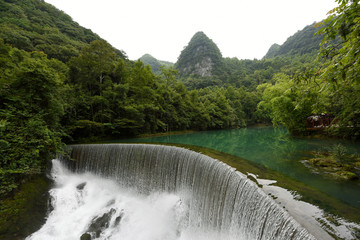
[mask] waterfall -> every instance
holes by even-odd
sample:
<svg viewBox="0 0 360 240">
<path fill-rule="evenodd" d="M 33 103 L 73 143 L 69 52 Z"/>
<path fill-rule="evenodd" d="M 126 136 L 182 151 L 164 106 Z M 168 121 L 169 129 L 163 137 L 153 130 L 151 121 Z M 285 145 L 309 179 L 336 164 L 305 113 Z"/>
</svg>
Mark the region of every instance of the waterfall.
<svg viewBox="0 0 360 240">
<path fill-rule="evenodd" d="M 315 239 L 284 210 L 280 207 L 255 184 L 244 175 L 224 163 L 193 151 L 177 147 L 142 144 L 98 144 L 94 145 L 74 145 L 69 148 L 69 154 L 65 157 L 61 157 L 60 161 L 74 174 L 81 175 L 92 174 L 88 181 L 100 177 L 106 181 L 116 182 L 117 187 L 123 189 L 131 189 L 145 199 L 151 198 L 164 203 L 159 208 L 164 211 L 171 212 L 170 216 L 175 216 L 176 221 L 165 220 L 160 225 L 169 224 L 168 229 L 175 229 L 170 235 L 169 231 L 161 237 L 133 237 L 127 239 L 185 239 L 231 239 L 252 240 L 287 239 L 300 240 Z M 106 211 L 101 212 L 96 218 L 92 217 L 92 223 L 84 223 L 83 232 L 89 231 L 88 236 L 84 235 L 82 239 L 111 239 L 116 233 L 109 233 L 110 226 L 115 226 L 118 218 L 117 227 L 123 231 L 122 237 L 113 239 L 126 239 L 125 225 L 131 221 L 129 216 L 128 222 L 122 220 L 132 212 L 123 206 L 118 208 L 108 207 Z M 47 239 L 40 237 L 42 232 L 51 230 L 41 229 L 27 239 Z M 80 193 L 87 183 L 79 184 L 83 180 L 79 180 L 73 188 Z M 97 232 L 88 230 L 94 225 L 94 219 L 101 226 Z M 110 197 L 104 205 L 109 206 L 113 204 L 115 200 Z M 107 186 L 112 185 L 110 183 L 100 187 L 99 194 Z M 102 224 L 98 221 L 106 219 L 107 224 Z M 163 215 L 158 210 L 154 215 Z M 152 202 L 150 206 L 155 206 L 156 202 Z M 142 232 L 148 228 L 142 227 Z"/>
</svg>

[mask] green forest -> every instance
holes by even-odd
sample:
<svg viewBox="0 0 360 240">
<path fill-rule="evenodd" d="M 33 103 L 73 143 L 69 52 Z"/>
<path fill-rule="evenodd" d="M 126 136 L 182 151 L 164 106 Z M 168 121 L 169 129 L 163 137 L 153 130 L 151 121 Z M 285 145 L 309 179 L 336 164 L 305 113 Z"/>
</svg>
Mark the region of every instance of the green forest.
<svg viewBox="0 0 360 240">
<path fill-rule="evenodd" d="M 72 20 L 70 16 L 41 0 L 5 0 L 0 2 L 0 195 L 5 196 L 16 188 L 23 179 L 30 175 L 42 172 L 45 168 L 47 160 L 62 152 L 67 143 L 96 141 L 101 139 L 135 136 L 142 134 L 186 130 L 205 130 L 235 128 L 263 123 L 286 127 L 292 134 L 307 135 L 306 118 L 317 113 L 325 113 L 332 116 L 334 124 L 325 133 L 336 136 L 357 139 L 360 133 L 360 52 L 360 14 L 359 1 L 337 0 L 338 7 L 330 11 L 327 19 L 320 23 L 309 25 L 291 37 L 282 45 L 273 45 L 262 60 L 241 60 L 234 58 L 223 58 L 217 46 L 202 32 L 195 34 L 174 65 L 167 63 L 154 69 L 140 60 L 130 61 L 124 51 L 116 49 L 91 31 L 80 26 Z M 191 67 L 205 65 L 209 67 L 204 75 L 192 71 Z M 200 49 L 199 55 L 193 52 Z"/>
</svg>

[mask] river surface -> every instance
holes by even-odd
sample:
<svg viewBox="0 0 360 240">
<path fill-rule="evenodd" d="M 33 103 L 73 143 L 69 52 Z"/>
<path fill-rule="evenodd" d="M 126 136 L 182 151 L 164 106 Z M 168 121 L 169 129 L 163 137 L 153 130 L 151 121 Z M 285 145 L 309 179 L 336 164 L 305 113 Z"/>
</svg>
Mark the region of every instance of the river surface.
<svg viewBox="0 0 360 240">
<path fill-rule="evenodd" d="M 248 128 L 200 132 L 136 139 L 130 139 L 120 140 L 116 142 L 141 142 L 164 143 L 175 143 L 192 145 L 209 148 L 237 156 L 257 163 L 268 168 L 279 172 L 287 176 L 309 185 L 323 192 L 352 206 L 360 209 L 360 188 L 359 181 L 339 181 L 332 179 L 328 179 L 323 176 L 313 172 L 302 163 L 303 160 L 309 157 L 309 151 L 328 151 L 339 143 L 346 147 L 347 152 L 360 155 L 360 146 L 359 142 L 355 142 L 336 139 L 321 139 L 299 138 L 291 137 L 287 131 L 282 128 L 276 129 L 272 127 L 250 127 Z"/>
</svg>

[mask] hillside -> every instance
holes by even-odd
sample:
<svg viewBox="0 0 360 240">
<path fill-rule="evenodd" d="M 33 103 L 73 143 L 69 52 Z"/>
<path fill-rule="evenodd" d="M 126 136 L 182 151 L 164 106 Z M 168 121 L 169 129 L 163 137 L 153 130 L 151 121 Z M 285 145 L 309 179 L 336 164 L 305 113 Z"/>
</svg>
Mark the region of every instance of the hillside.
<svg viewBox="0 0 360 240">
<path fill-rule="evenodd" d="M 222 55 L 217 45 L 202 32 L 197 32 L 192 38 L 189 43 L 184 49 L 179 56 L 175 66 L 179 71 L 180 76 L 192 75 L 196 75 L 204 77 L 215 75 L 217 71 L 221 68 L 222 62 Z"/>
<path fill-rule="evenodd" d="M 145 65 L 149 65 L 154 73 L 157 74 L 161 73 L 160 72 L 160 67 L 163 66 L 167 67 L 169 66 L 173 66 L 174 64 L 170 62 L 159 60 L 152 56 L 153 55 L 148 54 L 144 54 L 139 60 L 141 60 Z"/>
<path fill-rule="evenodd" d="M 270 47 L 268 51 L 264 57 L 265 58 L 271 58 L 277 56 L 278 53 L 281 47 L 281 45 L 274 43 L 276 44 L 274 44 Z"/>
<path fill-rule="evenodd" d="M 320 48 L 320 44 L 323 36 L 314 34 L 320 29 L 316 27 L 316 23 L 306 26 L 304 29 L 300 30 L 293 35 L 288 38 L 282 45 L 274 44 L 272 45 L 264 57 L 265 58 L 270 58 L 278 56 L 291 55 L 312 53 L 314 51 L 318 51 Z"/>
<path fill-rule="evenodd" d="M 74 22 L 70 16 L 59 10 L 50 4 L 43 1 L 33 0 L 13 1 L 7 0 L 5 1 L 0 1 L 0 37 L 5 43 L 10 44 L 14 47 L 27 51 L 42 51 L 47 54 L 49 58 L 56 58 L 66 63 L 72 56 L 77 56 L 83 47 L 93 41 L 101 39 L 98 35 Z M 117 50 L 117 55 L 125 57 L 125 53 Z"/>
</svg>

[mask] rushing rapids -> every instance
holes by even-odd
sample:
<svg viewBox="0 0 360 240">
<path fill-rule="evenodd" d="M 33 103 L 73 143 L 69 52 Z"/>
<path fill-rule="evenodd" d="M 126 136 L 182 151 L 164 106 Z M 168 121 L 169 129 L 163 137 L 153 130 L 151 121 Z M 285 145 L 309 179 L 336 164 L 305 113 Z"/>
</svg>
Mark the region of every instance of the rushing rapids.
<svg viewBox="0 0 360 240">
<path fill-rule="evenodd" d="M 228 240 L 281 239 L 305 240 L 315 239 L 285 211 L 244 175 L 220 161 L 186 149 L 175 147 L 139 144 L 106 144 L 102 145 L 76 145 L 69 148 L 69 156 L 53 161 L 52 177 L 57 185 L 51 192 L 53 209 L 46 223 L 39 231 L 28 237 L 28 239 L 132 239 L 161 240 L 218 239 Z"/>
</svg>

